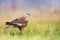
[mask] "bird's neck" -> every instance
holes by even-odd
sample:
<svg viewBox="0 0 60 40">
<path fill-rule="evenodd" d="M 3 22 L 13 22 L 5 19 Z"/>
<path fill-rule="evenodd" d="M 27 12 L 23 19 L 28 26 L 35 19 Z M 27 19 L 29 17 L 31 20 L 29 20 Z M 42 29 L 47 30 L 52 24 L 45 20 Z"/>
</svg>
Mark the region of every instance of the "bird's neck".
<svg viewBox="0 0 60 40">
<path fill-rule="evenodd" d="M 28 21 L 29 18 L 27 17 L 25 17 L 25 21 Z"/>
<path fill-rule="evenodd" d="M 22 16 L 24 17 L 24 21 L 28 21 L 28 16 Z"/>
</svg>

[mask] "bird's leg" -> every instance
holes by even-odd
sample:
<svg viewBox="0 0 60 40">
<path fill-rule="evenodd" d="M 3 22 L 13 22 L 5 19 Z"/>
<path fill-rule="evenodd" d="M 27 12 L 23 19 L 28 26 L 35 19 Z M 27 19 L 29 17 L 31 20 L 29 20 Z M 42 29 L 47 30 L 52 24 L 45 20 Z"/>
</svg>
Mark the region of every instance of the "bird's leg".
<svg viewBox="0 0 60 40">
<path fill-rule="evenodd" d="M 23 31 L 23 27 L 18 27 L 20 31 L 21 36 L 23 33 L 22 29 Z"/>
<path fill-rule="evenodd" d="M 22 31 L 20 31 L 21 36 L 22 35 Z"/>
</svg>

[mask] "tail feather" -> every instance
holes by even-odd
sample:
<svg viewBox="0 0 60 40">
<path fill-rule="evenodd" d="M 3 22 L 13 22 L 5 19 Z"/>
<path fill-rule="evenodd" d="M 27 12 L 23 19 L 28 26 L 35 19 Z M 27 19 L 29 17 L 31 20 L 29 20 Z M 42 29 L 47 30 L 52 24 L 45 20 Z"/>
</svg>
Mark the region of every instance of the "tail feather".
<svg viewBox="0 0 60 40">
<path fill-rule="evenodd" d="M 6 22 L 6 25 L 12 25 L 12 23 L 10 22 Z"/>
</svg>

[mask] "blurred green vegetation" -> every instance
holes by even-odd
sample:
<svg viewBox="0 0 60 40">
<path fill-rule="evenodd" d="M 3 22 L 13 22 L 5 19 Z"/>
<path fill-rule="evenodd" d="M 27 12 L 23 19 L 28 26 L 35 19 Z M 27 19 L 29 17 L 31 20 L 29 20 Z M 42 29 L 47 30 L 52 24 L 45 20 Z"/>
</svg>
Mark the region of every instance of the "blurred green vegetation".
<svg viewBox="0 0 60 40">
<path fill-rule="evenodd" d="M 0 40 L 60 40 L 60 20 L 58 21 L 51 21 L 47 20 L 45 21 L 39 20 L 35 20 L 33 21 L 29 21 L 29 23 L 25 29 L 24 28 L 22 35 L 21 32 L 17 29 L 19 28 L 11 28 L 7 29 L 2 32 L 2 31 L 4 28 L 5 24 L 3 22 L 0 26 Z"/>
</svg>

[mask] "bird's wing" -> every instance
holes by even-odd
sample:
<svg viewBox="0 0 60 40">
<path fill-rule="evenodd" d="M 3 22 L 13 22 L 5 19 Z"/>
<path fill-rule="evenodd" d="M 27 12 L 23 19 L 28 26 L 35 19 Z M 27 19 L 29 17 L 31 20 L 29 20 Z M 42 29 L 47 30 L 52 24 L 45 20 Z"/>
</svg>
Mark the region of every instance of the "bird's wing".
<svg viewBox="0 0 60 40">
<path fill-rule="evenodd" d="M 18 23 L 18 19 L 17 18 L 12 21 L 10 22 L 14 23 Z"/>
<path fill-rule="evenodd" d="M 26 24 L 18 23 L 12 23 L 17 26 L 22 26 Z"/>
<path fill-rule="evenodd" d="M 24 21 L 25 18 L 23 17 L 19 17 L 21 18 L 17 18 L 10 22 L 17 23 L 22 23 L 20 22 Z"/>
<path fill-rule="evenodd" d="M 22 18 L 18 18 L 14 19 L 13 21 L 11 21 L 13 25 L 20 26 L 26 25 L 25 24 L 21 22 L 24 22 L 20 19 Z"/>
<path fill-rule="evenodd" d="M 19 17 L 21 18 L 16 18 L 15 20 L 11 21 L 14 25 L 16 24 L 18 26 L 23 26 L 27 25 L 28 21 L 27 20 L 26 22 L 24 17 Z"/>
</svg>

